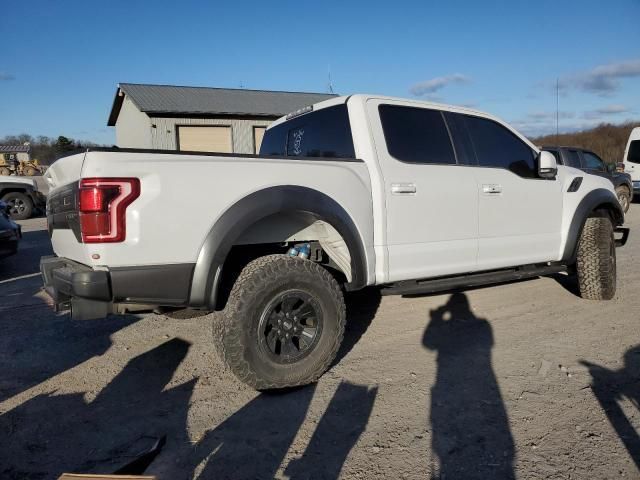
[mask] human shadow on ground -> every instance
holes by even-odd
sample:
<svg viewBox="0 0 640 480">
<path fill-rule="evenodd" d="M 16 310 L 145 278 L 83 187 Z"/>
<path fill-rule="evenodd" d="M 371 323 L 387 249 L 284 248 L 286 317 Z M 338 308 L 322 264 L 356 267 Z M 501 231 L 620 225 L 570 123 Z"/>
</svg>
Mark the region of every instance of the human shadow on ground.
<svg viewBox="0 0 640 480">
<path fill-rule="evenodd" d="M 639 471 L 640 471 L 640 434 L 634 427 L 620 405 L 620 401 L 626 399 L 640 412 L 640 345 L 636 345 L 625 352 L 624 357 L 624 366 L 618 370 L 611 370 L 599 365 L 586 361 L 580 361 L 583 365 L 587 366 L 592 377 L 592 390 L 615 431 L 624 445 Z"/>
<path fill-rule="evenodd" d="M 105 473 L 116 471 L 148 448 L 159 438 L 167 434 L 169 446 L 186 442 L 186 424 L 189 403 L 196 379 L 171 388 L 166 388 L 178 367 L 187 354 L 190 344 L 184 340 L 172 339 L 132 359 L 93 400 L 87 400 L 82 393 L 39 395 L 0 416 L 0 478 L 13 480 L 57 478 L 62 472 Z"/>
<path fill-rule="evenodd" d="M 426 348 L 437 352 L 437 371 L 436 382 L 432 388 L 430 416 L 432 431 L 432 449 L 438 458 L 438 465 L 432 465 L 432 478 L 452 479 L 456 478 L 475 479 L 514 479 L 514 443 L 506 410 L 491 363 L 491 350 L 494 343 L 492 329 L 488 321 L 475 316 L 471 310 L 467 296 L 462 293 L 454 293 L 446 304 L 430 312 L 430 320 L 423 337 L 423 344 Z"/>
<path fill-rule="evenodd" d="M 209 479 L 225 478 L 244 479 L 272 479 L 276 475 L 306 418 L 309 406 L 316 390 L 315 384 L 282 392 L 262 393 L 205 435 L 186 456 L 190 464 L 182 467 L 188 478 Z M 338 478 L 346 458 L 365 429 L 377 394 L 377 389 L 341 382 L 316 428 L 304 453 L 291 461 L 285 468 L 285 474 L 293 479 L 308 478 L 318 478 L 327 479 Z"/>
</svg>

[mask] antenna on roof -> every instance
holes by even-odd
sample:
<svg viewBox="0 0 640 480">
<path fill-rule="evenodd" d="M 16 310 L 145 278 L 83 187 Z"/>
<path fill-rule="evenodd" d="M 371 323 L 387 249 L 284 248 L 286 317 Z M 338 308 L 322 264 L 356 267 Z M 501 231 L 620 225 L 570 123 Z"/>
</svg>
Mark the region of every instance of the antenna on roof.
<svg viewBox="0 0 640 480">
<path fill-rule="evenodd" d="M 327 89 L 328 93 L 332 94 L 334 93 L 332 81 L 331 76 L 330 65 L 328 65 L 328 80 Z"/>
</svg>

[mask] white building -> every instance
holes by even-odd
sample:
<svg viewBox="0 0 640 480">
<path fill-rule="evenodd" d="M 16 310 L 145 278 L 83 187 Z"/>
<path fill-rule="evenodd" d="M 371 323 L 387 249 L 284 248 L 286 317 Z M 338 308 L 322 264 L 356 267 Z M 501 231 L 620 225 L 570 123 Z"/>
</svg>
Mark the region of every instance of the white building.
<svg viewBox="0 0 640 480">
<path fill-rule="evenodd" d="M 331 98 L 330 94 L 217 88 L 119 83 L 107 125 L 116 127 L 116 146 L 123 148 L 136 148 L 193 151 L 207 151 L 233 153 L 257 153 L 266 127 L 277 118 L 308 105 Z"/>
</svg>

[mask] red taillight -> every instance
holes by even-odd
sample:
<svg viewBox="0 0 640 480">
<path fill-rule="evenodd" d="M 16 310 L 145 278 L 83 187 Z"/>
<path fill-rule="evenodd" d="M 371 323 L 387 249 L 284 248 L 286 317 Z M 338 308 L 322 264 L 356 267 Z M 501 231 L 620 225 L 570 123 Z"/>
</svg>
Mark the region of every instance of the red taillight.
<svg viewBox="0 0 640 480">
<path fill-rule="evenodd" d="M 80 181 L 79 192 L 79 217 L 83 243 L 122 242 L 126 236 L 126 208 L 140 195 L 140 183 L 138 178 L 85 178 Z"/>
</svg>

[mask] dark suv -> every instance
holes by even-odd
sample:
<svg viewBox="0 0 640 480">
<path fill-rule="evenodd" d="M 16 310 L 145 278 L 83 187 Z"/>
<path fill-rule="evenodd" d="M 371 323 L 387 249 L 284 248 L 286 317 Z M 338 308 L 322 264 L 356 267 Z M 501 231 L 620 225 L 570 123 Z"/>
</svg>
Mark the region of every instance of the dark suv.
<svg viewBox="0 0 640 480">
<path fill-rule="evenodd" d="M 551 153 L 555 156 L 558 163 L 579 169 L 591 174 L 598 175 L 609 179 L 613 184 L 616 194 L 624 212 L 628 211 L 631 201 L 633 189 L 633 183 L 629 174 L 616 171 L 616 164 L 608 164 L 593 152 L 585 149 L 574 147 L 542 146 L 542 149 Z"/>
</svg>

